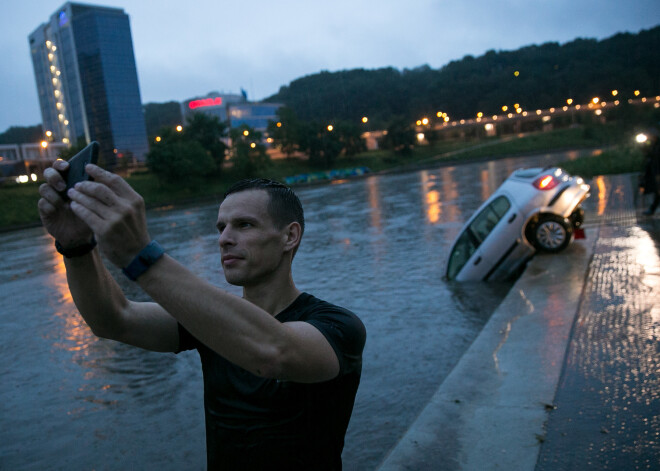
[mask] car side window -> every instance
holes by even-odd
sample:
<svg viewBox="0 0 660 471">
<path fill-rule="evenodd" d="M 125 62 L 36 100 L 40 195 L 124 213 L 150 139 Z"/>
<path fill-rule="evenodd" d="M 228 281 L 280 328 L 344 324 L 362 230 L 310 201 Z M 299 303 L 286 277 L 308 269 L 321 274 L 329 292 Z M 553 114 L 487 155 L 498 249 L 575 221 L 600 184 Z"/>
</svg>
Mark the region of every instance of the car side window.
<svg viewBox="0 0 660 471">
<path fill-rule="evenodd" d="M 495 227 L 499 221 L 510 207 L 510 203 L 506 197 L 500 196 L 491 203 L 478 214 L 470 225 L 472 231 L 479 244 L 483 242 L 490 233 Z"/>
<path fill-rule="evenodd" d="M 501 196 L 496 199 L 490 205 L 500 219 L 506 214 L 511 207 L 511 204 L 506 196 Z"/>
</svg>

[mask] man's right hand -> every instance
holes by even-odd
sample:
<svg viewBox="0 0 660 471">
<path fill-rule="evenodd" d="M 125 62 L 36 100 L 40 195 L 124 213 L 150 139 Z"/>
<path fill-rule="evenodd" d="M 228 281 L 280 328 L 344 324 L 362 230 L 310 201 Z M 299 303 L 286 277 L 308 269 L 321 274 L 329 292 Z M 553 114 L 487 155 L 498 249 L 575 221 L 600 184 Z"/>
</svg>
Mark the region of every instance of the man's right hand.
<svg viewBox="0 0 660 471">
<path fill-rule="evenodd" d="M 53 167 L 48 168 L 43 172 L 46 182 L 39 187 L 41 198 L 38 203 L 38 207 L 41 220 L 47 231 L 65 248 L 72 248 L 90 242 L 93 234 L 90 228 L 72 212 L 69 201 L 65 201 L 60 194 L 66 187 L 65 181 L 60 173 L 68 168 L 68 161 L 58 160 L 53 163 Z"/>
</svg>

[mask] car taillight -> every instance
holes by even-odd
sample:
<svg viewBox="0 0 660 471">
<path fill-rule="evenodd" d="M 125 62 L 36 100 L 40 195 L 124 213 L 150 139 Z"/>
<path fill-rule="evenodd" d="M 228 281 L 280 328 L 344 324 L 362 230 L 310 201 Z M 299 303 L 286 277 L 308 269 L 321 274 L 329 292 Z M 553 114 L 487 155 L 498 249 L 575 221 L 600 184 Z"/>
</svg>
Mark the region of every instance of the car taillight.
<svg viewBox="0 0 660 471">
<path fill-rule="evenodd" d="M 555 188 L 559 183 L 559 179 L 552 175 L 543 175 L 535 180 L 533 183 L 533 186 L 540 190 L 549 190 Z"/>
</svg>

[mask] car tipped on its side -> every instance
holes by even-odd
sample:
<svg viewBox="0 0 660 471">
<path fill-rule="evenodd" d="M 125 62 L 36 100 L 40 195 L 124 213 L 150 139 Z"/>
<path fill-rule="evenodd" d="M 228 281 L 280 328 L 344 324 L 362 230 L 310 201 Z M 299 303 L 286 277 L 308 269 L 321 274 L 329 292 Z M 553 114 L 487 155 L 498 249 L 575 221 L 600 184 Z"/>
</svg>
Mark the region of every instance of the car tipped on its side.
<svg viewBox="0 0 660 471">
<path fill-rule="evenodd" d="M 545 168 L 525 168 L 514 171 L 507 179 L 477 210 L 469 219 L 454 242 L 449 254 L 445 273 L 446 279 L 459 281 L 482 280 L 505 280 L 515 277 L 536 252 L 556 253 L 566 248 L 574 238 L 574 233 L 583 224 L 584 214 L 581 204 L 589 195 L 590 186 L 580 177 L 570 175 L 559 167 Z"/>
</svg>

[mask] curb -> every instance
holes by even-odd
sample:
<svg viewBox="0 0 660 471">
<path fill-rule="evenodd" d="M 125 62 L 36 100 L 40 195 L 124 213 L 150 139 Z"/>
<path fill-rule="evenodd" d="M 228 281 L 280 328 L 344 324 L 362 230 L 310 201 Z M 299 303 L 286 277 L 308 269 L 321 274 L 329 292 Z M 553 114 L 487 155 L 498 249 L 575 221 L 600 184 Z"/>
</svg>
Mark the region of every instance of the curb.
<svg viewBox="0 0 660 471">
<path fill-rule="evenodd" d="M 444 469 L 449 470 L 534 470 L 544 436 L 544 427 L 556 393 L 575 317 L 578 311 L 599 228 L 585 229 L 587 239 L 574 242 L 563 253 L 552 255 L 538 254 L 532 260 L 474 342 L 439 388 L 413 424 L 377 469 L 384 471 Z"/>
</svg>

